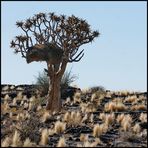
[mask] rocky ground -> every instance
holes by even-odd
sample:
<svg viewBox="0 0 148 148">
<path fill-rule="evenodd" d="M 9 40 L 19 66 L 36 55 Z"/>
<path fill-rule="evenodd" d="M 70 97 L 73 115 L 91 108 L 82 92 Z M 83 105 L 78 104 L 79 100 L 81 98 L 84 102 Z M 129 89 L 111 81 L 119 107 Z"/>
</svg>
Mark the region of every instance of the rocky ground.
<svg viewBox="0 0 148 148">
<path fill-rule="evenodd" d="M 147 93 L 137 92 L 122 91 L 118 92 L 108 91 L 96 89 L 88 89 L 80 91 L 75 93 L 73 99 L 69 97 L 62 102 L 62 111 L 57 113 L 58 112 L 51 113 L 46 111 L 45 108 L 46 101 L 45 97 L 39 95 L 34 88 L 34 86 L 22 85 L 18 86 L 8 85 L 1 85 L 1 147 L 9 147 L 7 146 L 15 147 L 25 147 L 29 146 L 36 147 L 65 147 L 63 146 L 72 147 L 147 147 Z"/>
</svg>

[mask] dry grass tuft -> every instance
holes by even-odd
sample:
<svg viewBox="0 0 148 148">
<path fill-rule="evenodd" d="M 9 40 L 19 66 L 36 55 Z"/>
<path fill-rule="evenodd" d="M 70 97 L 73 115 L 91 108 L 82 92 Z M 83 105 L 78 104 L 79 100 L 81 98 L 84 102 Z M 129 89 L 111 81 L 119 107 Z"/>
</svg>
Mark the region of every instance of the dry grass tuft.
<svg viewBox="0 0 148 148">
<path fill-rule="evenodd" d="M 58 142 L 57 147 L 66 147 L 65 138 L 64 137 L 60 137 L 59 141 Z"/>
<path fill-rule="evenodd" d="M 104 127 L 98 124 L 97 124 L 95 125 L 94 126 L 93 131 L 93 135 L 94 137 L 98 137 L 103 133 L 103 129 L 101 128 Z"/>
<path fill-rule="evenodd" d="M 134 134 L 135 133 L 137 134 L 140 133 L 141 129 L 140 125 L 138 124 L 140 123 L 136 123 L 133 127 Z"/>
<path fill-rule="evenodd" d="M 82 117 L 80 112 L 77 112 L 74 111 L 70 112 L 66 112 L 64 116 L 64 119 L 63 120 L 69 125 L 77 126 L 78 125 L 82 123 Z"/>
<path fill-rule="evenodd" d="M 76 92 L 74 96 L 74 103 L 80 103 L 81 101 L 81 93 L 80 92 Z"/>
<path fill-rule="evenodd" d="M 35 143 L 32 143 L 30 139 L 29 138 L 25 138 L 27 139 L 24 141 L 23 147 L 34 147 L 35 145 Z"/>
<path fill-rule="evenodd" d="M 71 120 L 71 116 L 70 112 L 66 112 L 64 115 L 64 119 L 63 120 L 67 122 Z"/>
<path fill-rule="evenodd" d="M 41 137 L 40 144 L 42 145 L 46 145 L 48 142 L 48 129 L 43 129 L 41 133 Z"/>
<path fill-rule="evenodd" d="M 12 143 L 12 139 L 9 137 L 7 137 L 2 141 L 1 146 L 4 147 L 10 147 L 11 143 Z"/>
<path fill-rule="evenodd" d="M 142 122 L 147 122 L 147 114 L 145 113 L 141 113 L 139 118 L 141 121 Z"/>
<path fill-rule="evenodd" d="M 138 99 L 136 95 L 132 96 L 129 96 L 125 98 L 124 102 L 132 103 L 136 101 Z"/>
<path fill-rule="evenodd" d="M 63 132 L 64 132 L 64 131 L 66 128 L 66 124 L 62 122 L 58 121 L 55 123 L 54 129 L 55 133 L 59 134 Z"/>
<path fill-rule="evenodd" d="M 121 102 L 108 102 L 110 103 L 106 103 L 105 106 L 104 110 L 107 111 L 112 111 L 110 112 L 117 111 L 123 111 L 127 110 L 127 107 Z"/>
<path fill-rule="evenodd" d="M 145 110 L 143 111 L 147 110 L 147 109 L 146 105 L 142 104 L 138 104 L 140 105 L 135 105 L 131 107 L 132 112 L 133 111 L 140 110 Z"/>
<path fill-rule="evenodd" d="M 7 93 L 4 98 L 5 101 L 7 101 L 11 99 Z"/>
<path fill-rule="evenodd" d="M 20 133 L 16 130 L 12 138 L 12 147 L 17 147 L 22 145 L 22 143 L 20 137 Z"/>
<path fill-rule="evenodd" d="M 46 122 L 51 116 L 51 114 L 47 111 L 45 111 L 41 120 L 43 121 L 41 122 Z"/>
<path fill-rule="evenodd" d="M 121 124 L 122 120 L 123 120 L 125 115 L 123 113 L 119 115 L 118 115 L 116 120 L 118 121 L 116 122 Z"/>
<path fill-rule="evenodd" d="M 83 142 L 88 141 L 88 134 L 81 134 L 80 137 L 80 141 Z"/>
<path fill-rule="evenodd" d="M 18 93 L 16 98 L 18 99 L 16 100 L 22 100 L 23 98 L 22 92 L 20 92 Z"/>
<path fill-rule="evenodd" d="M 130 115 L 128 114 L 129 115 L 124 115 L 124 117 L 121 122 L 121 125 L 124 131 L 128 131 L 131 127 L 132 119 Z"/>
<path fill-rule="evenodd" d="M 113 113 L 109 114 L 106 114 L 105 119 L 105 124 L 109 125 L 112 124 L 115 119 L 115 114 Z"/>
</svg>

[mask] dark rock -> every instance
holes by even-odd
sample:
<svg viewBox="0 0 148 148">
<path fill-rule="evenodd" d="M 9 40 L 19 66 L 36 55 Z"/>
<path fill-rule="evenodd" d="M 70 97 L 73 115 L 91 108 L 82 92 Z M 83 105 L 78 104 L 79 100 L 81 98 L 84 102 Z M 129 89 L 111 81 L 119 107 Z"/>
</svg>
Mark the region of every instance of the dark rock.
<svg viewBox="0 0 148 148">
<path fill-rule="evenodd" d="M 81 89 L 79 88 L 77 88 L 69 86 L 67 89 L 65 89 L 61 90 L 61 97 L 62 99 L 66 99 L 66 98 L 70 97 L 70 99 L 73 99 L 74 94 L 77 92 L 81 92 Z"/>
</svg>

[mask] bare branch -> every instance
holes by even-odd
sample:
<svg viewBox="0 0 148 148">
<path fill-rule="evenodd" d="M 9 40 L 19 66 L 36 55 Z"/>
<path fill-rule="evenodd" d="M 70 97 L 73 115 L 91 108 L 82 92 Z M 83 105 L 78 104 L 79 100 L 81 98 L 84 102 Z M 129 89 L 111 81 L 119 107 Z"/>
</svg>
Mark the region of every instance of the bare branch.
<svg viewBox="0 0 148 148">
<path fill-rule="evenodd" d="M 70 56 L 68 62 L 77 62 L 81 60 L 81 59 L 84 55 L 83 50 L 84 52 L 84 48 L 74 59 L 73 56 Z"/>
</svg>

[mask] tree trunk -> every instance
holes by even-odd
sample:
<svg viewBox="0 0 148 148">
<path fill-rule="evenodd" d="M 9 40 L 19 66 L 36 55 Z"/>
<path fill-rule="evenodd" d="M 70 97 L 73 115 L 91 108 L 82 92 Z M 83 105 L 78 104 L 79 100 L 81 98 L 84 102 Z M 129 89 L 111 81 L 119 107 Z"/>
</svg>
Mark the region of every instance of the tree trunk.
<svg viewBox="0 0 148 148">
<path fill-rule="evenodd" d="M 50 77 L 50 82 L 49 89 L 47 97 L 48 101 L 46 107 L 46 109 L 52 111 L 52 112 L 55 111 L 60 111 L 61 109 L 61 104 L 62 106 L 61 101 L 61 94 L 60 90 L 61 91 L 60 89 L 61 77 L 59 76 L 55 73 L 51 76 Z"/>
</svg>

